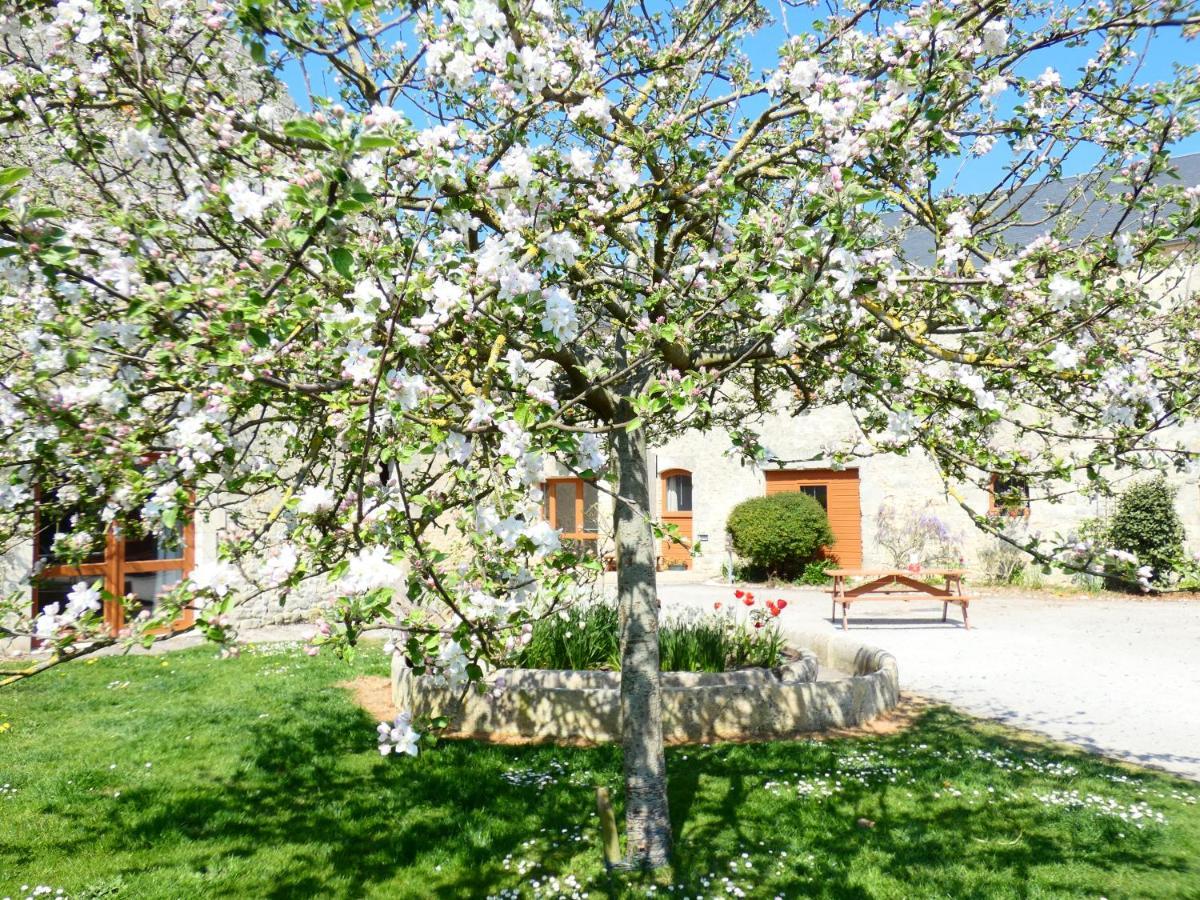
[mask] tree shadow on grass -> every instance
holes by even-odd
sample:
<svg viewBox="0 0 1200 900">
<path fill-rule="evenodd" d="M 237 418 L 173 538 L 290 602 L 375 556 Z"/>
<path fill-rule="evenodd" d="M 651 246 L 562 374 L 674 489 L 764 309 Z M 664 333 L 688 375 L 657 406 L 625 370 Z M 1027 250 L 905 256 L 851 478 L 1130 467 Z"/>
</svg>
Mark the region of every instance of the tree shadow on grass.
<svg viewBox="0 0 1200 900">
<path fill-rule="evenodd" d="M 1119 820 L 1069 812 L 1036 799 L 1030 791 L 1068 790 L 1090 777 L 1127 777 L 1129 772 L 1085 754 L 1067 758 L 1078 774 L 1057 784 L 1035 768 L 1013 771 L 1012 761 L 1049 758 L 1046 746 L 976 729 L 974 721 L 943 708 L 925 712 L 909 732 L 875 739 L 727 746 L 690 754 L 686 763 L 677 750 L 671 760 L 672 813 L 675 820 L 677 877 L 689 883 L 708 873 L 728 874 L 727 864 L 743 850 L 789 846 L 791 854 L 777 872 L 763 872 L 764 884 L 784 896 L 855 898 L 893 895 L 897 889 L 909 896 L 1022 896 L 1054 889 L 1055 867 L 1074 867 L 1069 879 L 1099 879 L 1120 870 L 1125 879 L 1176 873 L 1179 886 L 1186 883 L 1192 864 L 1185 853 L 1167 848 L 1153 830 L 1141 831 Z M 833 796 L 798 794 L 796 781 L 817 782 L 828 774 L 827 783 L 842 782 Z M 969 804 L 950 799 L 954 790 L 982 792 L 983 799 Z M 801 866 L 795 848 L 812 855 L 816 868 Z M 1075 880 L 1057 887 L 1065 893 L 1078 893 L 1082 884 Z M 865 752 L 873 760 L 856 769 L 852 758 Z M 773 781 L 783 786 L 769 801 L 765 784 Z M 871 870 L 883 873 L 872 882 Z"/>
<path fill-rule="evenodd" d="M 211 896 L 304 897 L 361 897 L 378 888 L 389 896 L 482 896 L 518 876 L 502 865 L 506 854 L 520 855 L 523 842 L 543 836 L 541 829 L 590 828 L 591 789 L 562 783 L 524 787 L 508 784 L 502 776 L 511 768 L 546 770 L 555 750 L 499 748 L 446 742 L 418 759 L 382 758 L 374 753 L 372 720 L 361 710 L 317 694 L 297 696 L 287 718 L 273 717 L 254 723 L 238 769 L 232 777 L 198 781 L 190 791 L 142 796 L 129 791 L 122 806 L 136 811 L 129 822 L 107 833 L 120 851 L 182 840 L 207 851 L 208 859 L 188 858 L 201 872 L 217 873 L 228 859 L 250 858 L 266 851 L 294 859 L 294 864 L 275 865 L 264 883 L 223 884 L 217 877 Z M 579 848 L 539 848 L 537 860 L 552 870 Z M 614 766 L 613 750 L 590 753 L 600 767 Z"/>
<path fill-rule="evenodd" d="M 208 897 L 477 897 L 529 882 L 503 860 L 533 859 L 549 872 L 595 874 L 599 867 L 592 785 L 608 783 L 620 808 L 620 751 L 512 748 L 448 741 L 416 760 L 381 758 L 374 751 L 372 720 L 336 688 L 303 688 L 275 697 L 266 718 L 215 695 L 192 708 L 191 715 L 229 740 L 225 769 L 197 765 L 167 782 L 128 787 L 108 820 L 78 825 L 78 854 L 102 852 L 121 860 L 117 875 L 132 879 L 164 865 L 191 871 Z M 1119 871 L 1125 879 L 1165 874 L 1186 885 L 1190 861 L 1154 834 L 1049 807 L 1031 797 L 1030 786 L 1067 788 L 1129 772 L 1088 755 L 1070 756 L 1016 740 L 942 708 L 926 712 L 908 731 L 883 738 L 677 748 L 669 751 L 671 807 L 676 837 L 675 881 L 695 890 L 709 873 L 725 875 L 744 850 L 761 854 L 787 847 L 787 863 L 755 864 L 767 896 L 850 898 L 881 896 L 1014 896 L 1080 893 L 1080 881 Z M 1070 762 L 1079 776 L 1055 781 L 1032 767 L 1016 772 L 1010 763 L 1029 759 Z M 973 804 L 930 801 L 931 790 L 982 790 L 995 785 L 996 800 Z M 795 783 L 827 777 L 843 788 L 830 797 L 800 796 Z M 529 769 L 525 786 L 510 784 L 505 774 Z M 556 839 L 563 829 L 583 831 L 585 842 Z M 1061 865 L 1075 866 L 1083 875 L 1054 873 Z M 764 787 L 769 780 L 788 785 L 775 794 Z M 166 877 L 164 895 L 177 897 Z"/>
</svg>

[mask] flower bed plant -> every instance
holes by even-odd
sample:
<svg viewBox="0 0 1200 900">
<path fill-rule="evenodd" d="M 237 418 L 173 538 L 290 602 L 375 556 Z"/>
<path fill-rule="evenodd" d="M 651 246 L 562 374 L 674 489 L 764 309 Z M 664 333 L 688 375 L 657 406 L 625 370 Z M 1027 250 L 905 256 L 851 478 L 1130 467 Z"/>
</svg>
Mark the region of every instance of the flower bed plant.
<svg viewBox="0 0 1200 900">
<path fill-rule="evenodd" d="M 719 672 L 748 667 L 773 667 L 782 663 L 785 642 L 774 620 L 787 604 L 782 600 L 759 603 L 750 592 L 737 591 L 733 604 L 717 603 L 712 611 L 685 609 L 667 613 L 660 626 L 660 667 L 662 671 Z M 518 655 L 515 664 L 521 668 L 619 670 L 619 623 L 616 608 L 606 602 L 574 605 L 534 624 L 530 640 Z"/>
</svg>

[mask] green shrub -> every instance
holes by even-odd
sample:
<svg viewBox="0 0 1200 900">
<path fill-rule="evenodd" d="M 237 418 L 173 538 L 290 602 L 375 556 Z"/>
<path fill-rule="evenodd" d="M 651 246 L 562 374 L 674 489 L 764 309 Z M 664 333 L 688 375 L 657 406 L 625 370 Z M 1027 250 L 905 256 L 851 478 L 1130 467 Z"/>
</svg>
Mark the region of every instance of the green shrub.
<svg viewBox="0 0 1200 900">
<path fill-rule="evenodd" d="M 833 545 L 834 537 L 825 511 L 814 498 L 799 492 L 787 492 L 747 500 L 737 505 L 730 514 L 727 524 L 734 551 L 749 562 L 752 568 L 769 576 L 794 579 L 799 576 L 822 549 Z"/>
<path fill-rule="evenodd" d="M 812 561 L 806 564 L 800 576 L 796 579 L 796 583 L 806 585 L 824 585 L 830 582 L 831 578 L 828 573 L 829 569 L 835 568 L 837 564 L 834 560 L 823 558 Z"/>
<path fill-rule="evenodd" d="M 661 671 L 718 672 L 750 666 L 773 667 L 780 664 L 785 642 L 777 626 L 769 621 L 757 629 L 748 621 L 711 613 L 700 616 L 690 611 L 664 621 L 659 633 Z M 619 670 L 619 621 L 615 606 L 599 603 L 577 605 L 535 622 L 530 641 L 517 655 L 515 665 L 525 668 L 599 670 Z"/>
<path fill-rule="evenodd" d="M 1184 529 L 1175 506 L 1175 490 L 1160 476 L 1153 479 L 1131 485 L 1120 496 L 1109 523 L 1106 536 L 1109 546 L 1136 554 L 1139 564 L 1152 566 L 1153 581 L 1161 585 L 1169 582 L 1173 574 L 1180 570 L 1184 561 Z"/>
</svg>

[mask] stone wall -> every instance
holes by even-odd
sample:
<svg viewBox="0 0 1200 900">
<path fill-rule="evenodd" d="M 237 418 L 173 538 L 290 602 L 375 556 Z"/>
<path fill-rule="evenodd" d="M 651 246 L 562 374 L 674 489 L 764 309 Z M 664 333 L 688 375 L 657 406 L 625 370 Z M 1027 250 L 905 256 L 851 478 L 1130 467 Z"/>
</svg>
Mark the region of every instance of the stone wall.
<svg viewBox="0 0 1200 900">
<path fill-rule="evenodd" d="M 798 659 L 776 670 L 753 669 L 722 673 L 663 673 L 662 682 L 664 741 L 675 744 L 751 739 L 779 739 L 828 729 L 863 724 L 895 706 L 899 697 L 898 667 L 891 654 L 829 633 L 788 632 L 789 644 L 800 649 Z M 453 691 L 430 676 L 415 676 L 398 655 L 393 658 L 392 680 L 394 705 L 419 719 L 443 715 L 451 720 L 446 736 L 516 743 L 550 742 L 586 745 L 620 740 L 619 672 L 501 669 L 488 676 L 486 693 Z M 828 681 L 816 681 L 819 667 L 835 669 L 850 676 Z"/>
</svg>

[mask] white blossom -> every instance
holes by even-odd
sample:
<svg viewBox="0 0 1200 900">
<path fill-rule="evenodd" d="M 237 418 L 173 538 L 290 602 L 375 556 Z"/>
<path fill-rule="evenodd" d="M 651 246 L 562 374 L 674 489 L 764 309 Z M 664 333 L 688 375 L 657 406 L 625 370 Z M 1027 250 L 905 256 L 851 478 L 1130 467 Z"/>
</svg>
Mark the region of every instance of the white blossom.
<svg viewBox="0 0 1200 900">
<path fill-rule="evenodd" d="M 1002 19 L 996 19 L 985 23 L 982 32 L 982 44 L 984 52 L 994 55 L 1001 53 L 1005 50 L 1008 40 L 1008 23 Z"/>
<path fill-rule="evenodd" d="M 78 618 L 88 611 L 98 611 L 101 607 L 101 598 L 100 581 L 89 585 L 86 581 L 80 581 L 75 584 L 67 596 L 68 605 L 65 611 L 67 618 L 74 620 Z"/>
<path fill-rule="evenodd" d="M 469 461 L 473 452 L 472 442 L 464 435 L 457 432 L 451 432 L 443 442 L 442 449 L 454 463 L 464 465 Z"/>
<path fill-rule="evenodd" d="M 255 191 L 243 179 L 237 179 L 225 189 L 229 199 L 230 214 L 235 223 L 249 220 L 256 221 L 261 218 L 267 209 L 282 198 L 284 186 L 282 182 L 274 181 L 268 182 L 261 191 Z"/>
<path fill-rule="evenodd" d="M 549 289 L 545 296 L 545 311 L 541 321 L 541 327 L 560 341 L 571 341 L 578 335 L 578 323 L 575 303 L 568 293 L 557 287 Z"/>
<path fill-rule="evenodd" d="M 297 510 L 301 515 L 316 515 L 331 511 L 337 506 L 337 500 L 333 491 L 328 487 L 321 485 L 310 485 L 300 494 Z"/>
<path fill-rule="evenodd" d="M 1048 358 L 1058 369 L 1071 369 L 1078 365 L 1081 356 L 1079 352 L 1067 344 L 1061 341 L 1056 343 L 1054 350 L 1049 354 Z"/>
<path fill-rule="evenodd" d="M 1063 310 L 1083 299 L 1085 291 L 1082 285 L 1076 280 L 1060 275 L 1055 275 L 1049 280 L 1048 287 L 1051 301 L 1057 309 Z"/>
<path fill-rule="evenodd" d="M 403 754 L 417 757 L 419 750 L 418 746 L 421 735 L 411 727 L 411 714 L 407 712 L 399 712 L 392 723 L 384 721 L 379 723 L 377 729 L 380 753 L 385 757 L 393 753 L 398 755 Z"/>
<path fill-rule="evenodd" d="M 773 353 L 779 357 L 785 357 L 791 354 L 795 349 L 797 345 L 797 334 L 795 330 L 790 328 L 786 328 L 779 331 L 774 337 L 771 344 Z"/>
<path fill-rule="evenodd" d="M 370 546 L 362 549 L 349 559 L 348 567 L 345 573 L 339 580 L 337 585 L 340 590 L 348 594 L 365 593 L 378 588 L 398 586 L 404 579 L 404 569 L 390 561 L 390 551 L 384 546 Z"/>
<path fill-rule="evenodd" d="M 196 565 L 188 575 L 188 581 L 195 591 L 210 592 L 218 597 L 225 597 L 237 577 L 237 572 L 230 563 L 220 560 L 213 560 Z"/>
<path fill-rule="evenodd" d="M 784 307 L 784 301 L 778 294 L 768 291 L 760 291 L 757 296 L 756 309 L 763 317 L 768 318 L 774 317 L 782 312 Z"/>
</svg>

